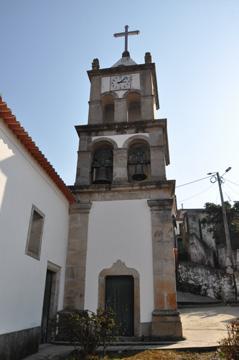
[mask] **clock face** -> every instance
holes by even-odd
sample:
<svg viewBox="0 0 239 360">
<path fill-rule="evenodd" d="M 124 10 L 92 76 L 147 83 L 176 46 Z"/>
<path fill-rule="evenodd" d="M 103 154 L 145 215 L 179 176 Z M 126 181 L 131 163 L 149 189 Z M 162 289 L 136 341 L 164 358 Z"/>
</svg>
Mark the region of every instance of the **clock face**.
<svg viewBox="0 0 239 360">
<path fill-rule="evenodd" d="M 121 90 L 130 89 L 131 85 L 131 75 L 121 75 L 117 76 L 111 77 L 110 86 L 111 84 L 111 90 Z"/>
</svg>

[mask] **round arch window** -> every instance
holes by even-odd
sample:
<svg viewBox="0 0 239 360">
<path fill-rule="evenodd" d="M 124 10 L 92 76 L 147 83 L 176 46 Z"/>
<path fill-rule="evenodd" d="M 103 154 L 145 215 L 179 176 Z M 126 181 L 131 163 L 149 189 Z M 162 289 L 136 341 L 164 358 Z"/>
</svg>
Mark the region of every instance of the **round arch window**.
<svg viewBox="0 0 239 360">
<path fill-rule="evenodd" d="M 108 184 L 112 182 L 113 174 L 113 149 L 111 145 L 107 144 L 103 144 L 103 145 L 97 147 L 94 152 L 93 154 L 92 169 L 92 182 L 96 184 Z"/>
<path fill-rule="evenodd" d="M 150 151 L 148 143 L 140 142 L 139 143 L 135 143 L 130 146 L 128 153 L 128 175 L 129 181 L 140 181 L 148 179 L 150 174 Z"/>
</svg>

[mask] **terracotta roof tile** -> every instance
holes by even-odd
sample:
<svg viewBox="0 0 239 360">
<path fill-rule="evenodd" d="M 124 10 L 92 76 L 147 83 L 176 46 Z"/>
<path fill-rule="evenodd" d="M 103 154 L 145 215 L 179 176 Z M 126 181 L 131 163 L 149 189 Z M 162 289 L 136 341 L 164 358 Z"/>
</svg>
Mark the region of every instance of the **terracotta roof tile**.
<svg viewBox="0 0 239 360">
<path fill-rule="evenodd" d="M 70 203 L 76 202 L 72 193 L 52 166 L 37 146 L 29 135 L 21 125 L 16 119 L 16 118 L 12 113 L 5 102 L 4 103 L 0 96 L 0 117 L 12 132 L 18 139 L 25 148 L 52 180 L 64 195 Z"/>
</svg>

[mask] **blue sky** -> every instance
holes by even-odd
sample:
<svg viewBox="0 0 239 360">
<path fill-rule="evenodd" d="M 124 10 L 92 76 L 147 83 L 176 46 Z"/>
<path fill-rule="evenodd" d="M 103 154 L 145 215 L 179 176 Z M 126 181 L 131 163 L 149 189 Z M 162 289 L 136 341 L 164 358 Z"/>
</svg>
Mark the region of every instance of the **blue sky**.
<svg viewBox="0 0 239 360">
<path fill-rule="evenodd" d="M 238 144 L 239 124 L 239 0 L 137 0 L 125 1 L 93 0 L 89 1 L 73 0 L 0 0 L 0 29 L 1 33 L 0 72 L 0 93 L 14 113 L 67 184 L 74 184 L 78 141 L 74 125 L 87 123 L 89 84 L 86 71 L 91 68 L 92 59 L 98 56 L 102 68 L 109 67 L 119 59 L 123 50 L 123 38 L 113 38 L 113 33 L 122 31 L 127 23 L 131 30 L 140 29 L 140 35 L 129 38 L 129 46 L 131 57 L 138 63 L 143 63 L 145 51 L 150 51 L 157 68 L 160 108 L 158 118 L 167 117 L 171 164 L 167 169 L 167 179 L 176 179 L 177 186 L 202 177 L 210 171 L 222 171 L 232 165 L 232 170 L 227 174 L 224 186 L 225 198 L 239 201 L 239 178 Z M 206 201 L 219 202 L 217 184 L 211 185 L 209 179 L 194 184 L 177 188 L 178 207 L 202 207 Z"/>
</svg>

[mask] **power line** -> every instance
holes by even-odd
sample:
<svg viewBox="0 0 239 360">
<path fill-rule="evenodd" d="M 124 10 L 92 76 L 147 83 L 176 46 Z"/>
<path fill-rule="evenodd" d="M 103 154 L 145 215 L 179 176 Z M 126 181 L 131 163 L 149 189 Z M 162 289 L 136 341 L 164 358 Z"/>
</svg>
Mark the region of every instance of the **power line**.
<svg viewBox="0 0 239 360">
<path fill-rule="evenodd" d="M 179 201 L 181 203 L 182 203 L 198 196 L 202 194 L 203 193 L 207 192 L 209 190 L 213 187 L 213 184 L 211 184 L 211 185 L 202 191 L 198 193 L 197 193 L 194 195 L 190 197 Z"/>
<path fill-rule="evenodd" d="M 206 176 L 208 177 L 201 178 L 187 183 L 176 186 L 176 188 L 182 187 L 187 185 L 195 183 L 203 180 L 206 179 L 210 178 L 212 176 Z"/>
<path fill-rule="evenodd" d="M 239 184 L 236 183 L 228 179 L 226 179 L 226 180 L 234 185 L 239 186 Z"/>
<path fill-rule="evenodd" d="M 236 191 L 232 186 L 227 183 L 226 184 L 226 185 L 232 192 L 238 196 L 239 196 L 239 192 Z M 225 184 L 224 185 L 225 187 Z"/>
<path fill-rule="evenodd" d="M 225 193 L 229 201 L 229 203 L 232 203 L 233 201 L 232 202 L 231 198 L 225 190 L 224 188 L 224 193 Z"/>
</svg>

